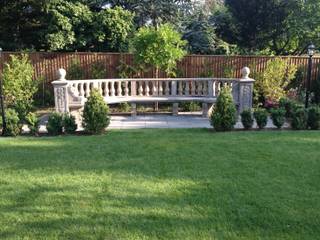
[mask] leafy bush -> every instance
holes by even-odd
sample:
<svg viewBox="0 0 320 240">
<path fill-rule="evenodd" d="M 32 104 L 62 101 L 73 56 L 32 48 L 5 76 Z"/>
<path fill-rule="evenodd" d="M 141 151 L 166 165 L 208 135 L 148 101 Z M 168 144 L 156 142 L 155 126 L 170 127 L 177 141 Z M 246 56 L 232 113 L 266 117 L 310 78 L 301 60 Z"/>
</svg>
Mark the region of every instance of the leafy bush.
<svg viewBox="0 0 320 240">
<path fill-rule="evenodd" d="M 307 127 L 307 118 L 308 116 L 306 110 L 303 108 L 298 108 L 294 110 L 292 114 L 291 125 L 292 128 L 296 130 L 300 130 L 308 128 Z"/>
<path fill-rule="evenodd" d="M 36 135 L 38 133 L 40 125 L 40 120 L 35 113 L 30 112 L 30 113 L 27 114 L 26 119 L 25 119 L 28 126 L 30 130 L 30 132 L 32 135 Z"/>
<path fill-rule="evenodd" d="M 285 113 L 286 113 L 285 109 L 281 108 L 276 108 L 278 109 L 272 109 L 271 112 L 271 117 L 274 125 L 279 129 L 281 129 L 283 125 L 285 122 Z"/>
<path fill-rule="evenodd" d="M 296 104 L 293 100 L 286 98 L 281 98 L 279 102 L 279 107 L 285 109 L 286 111 L 286 115 L 285 113 L 286 118 L 291 118 L 294 110 L 295 108 L 295 104 Z"/>
<path fill-rule="evenodd" d="M 308 127 L 313 130 L 317 130 L 320 129 L 320 107 L 316 106 L 312 107 L 311 106 L 308 110 Z"/>
<path fill-rule="evenodd" d="M 13 109 L 10 108 L 5 111 L 6 119 L 6 129 L 4 133 L 5 136 L 17 136 L 21 131 L 21 126 L 19 117 L 17 112 Z M 1 128 L 3 127 L 2 118 L 0 118 L 0 124 Z"/>
<path fill-rule="evenodd" d="M 286 90 L 290 82 L 294 79 L 296 71 L 297 71 L 297 67 L 289 64 L 288 60 L 283 59 L 279 58 L 275 58 L 268 61 L 265 69 L 262 73 L 256 74 L 255 92 L 261 94 L 265 100 L 268 100 L 274 102 L 278 102 L 280 98 L 284 97 L 286 94 Z"/>
<path fill-rule="evenodd" d="M 102 79 L 106 77 L 106 68 L 103 62 L 102 62 L 97 61 L 93 63 L 91 67 L 91 78 L 94 79 Z"/>
<path fill-rule="evenodd" d="M 125 103 L 121 103 L 119 104 L 119 108 L 120 112 L 124 112 L 125 113 L 130 112 L 131 107 L 130 106 L 127 102 L 123 102 Z"/>
<path fill-rule="evenodd" d="M 76 58 L 74 59 L 72 59 L 70 65 L 68 69 L 66 78 L 70 80 L 80 80 L 85 78 L 85 72 L 83 68 L 80 63 L 80 60 Z"/>
<path fill-rule="evenodd" d="M 61 114 L 56 112 L 49 114 L 48 122 L 46 126 L 47 130 L 50 135 L 58 135 L 63 133 L 63 114 Z"/>
<path fill-rule="evenodd" d="M 218 97 L 215 107 L 214 112 L 211 114 L 210 119 L 211 124 L 217 132 L 218 131 L 227 131 L 232 130 L 236 122 L 236 108 L 232 98 L 231 91 L 229 87 L 224 87 L 221 91 Z"/>
<path fill-rule="evenodd" d="M 6 104 L 9 108 L 13 108 L 18 114 L 20 121 L 24 121 L 27 114 L 32 110 L 33 106 L 33 95 L 37 92 L 38 86 L 37 81 L 33 79 L 33 68 L 31 64 L 27 55 L 23 55 L 19 56 L 10 55 L 10 60 L 7 64 L 6 62 L 3 72 L 4 91 L 6 98 Z"/>
<path fill-rule="evenodd" d="M 182 103 L 182 105 L 181 105 L 183 110 L 185 111 L 192 112 L 199 111 L 201 108 L 198 102 L 185 102 L 187 103 Z"/>
<path fill-rule="evenodd" d="M 73 134 L 77 130 L 77 126 L 75 117 L 70 114 L 64 114 L 63 117 L 63 127 L 65 132 L 69 134 Z"/>
<path fill-rule="evenodd" d="M 109 110 L 108 105 L 104 102 L 103 98 L 98 91 L 99 90 L 93 90 L 88 98 L 86 103 L 85 104 L 83 114 L 83 120 L 82 124 L 85 130 L 89 133 L 93 134 L 102 133 L 109 124 L 110 123 Z"/>
<path fill-rule="evenodd" d="M 267 124 L 268 118 L 268 114 L 267 110 L 262 108 L 259 108 L 254 111 L 254 117 L 259 128 L 260 129 L 264 129 Z"/>
<path fill-rule="evenodd" d="M 253 116 L 252 118 L 252 113 L 250 109 L 246 109 L 240 114 L 241 116 L 241 121 L 245 129 L 247 130 L 252 128 L 254 121 Z"/>
</svg>

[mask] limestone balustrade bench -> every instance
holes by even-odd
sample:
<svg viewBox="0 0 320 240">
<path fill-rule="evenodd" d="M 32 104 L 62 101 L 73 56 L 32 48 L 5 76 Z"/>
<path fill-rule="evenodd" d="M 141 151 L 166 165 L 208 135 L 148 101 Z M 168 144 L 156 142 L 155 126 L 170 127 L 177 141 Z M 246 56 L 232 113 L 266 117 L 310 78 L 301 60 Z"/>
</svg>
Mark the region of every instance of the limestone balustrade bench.
<svg viewBox="0 0 320 240">
<path fill-rule="evenodd" d="M 130 103 L 132 108 L 132 115 L 136 115 L 136 104 L 141 103 L 160 102 L 173 103 L 173 114 L 178 114 L 178 103 L 183 102 L 195 101 L 202 103 L 203 116 L 207 116 L 210 109 L 217 99 L 221 88 L 225 86 L 231 86 L 233 98 L 239 112 L 246 108 L 251 108 L 252 104 L 253 86 L 254 80 L 249 77 L 250 69 L 246 67 L 242 69 L 242 78 L 238 79 L 234 78 L 162 78 L 154 79 L 150 78 L 138 79 L 105 79 L 83 80 L 65 80 L 66 72 L 63 68 L 58 70 L 59 79 L 53 82 L 55 101 L 55 107 L 57 112 L 67 113 L 66 112 L 78 111 L 82 109 L 92 89 L 98 89 L 107 104 L 123 103 L 124 102 Z"/>
</svg>

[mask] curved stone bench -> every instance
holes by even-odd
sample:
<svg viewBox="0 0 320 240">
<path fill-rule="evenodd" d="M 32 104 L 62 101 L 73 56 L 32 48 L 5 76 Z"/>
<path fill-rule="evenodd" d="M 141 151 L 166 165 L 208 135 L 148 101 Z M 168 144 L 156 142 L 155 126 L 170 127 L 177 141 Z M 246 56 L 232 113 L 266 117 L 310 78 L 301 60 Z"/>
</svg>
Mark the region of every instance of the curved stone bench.
<svg viewBox="0 0 320 240">
<path fill-rule="evenodd" d="M 225 86 L 231 87 L 233 98 L 239 112 L 246 108 L 252 108 L 253 79 L 249 78 L 250 70 L 245 67 L 242 71 L 242 79 L 224 78 L 165 78 L 151 79 L 147 78 L 141 79 L 104 79 L 82 80 L 65 80 L 66 72 L 64 69 L 58 69 L 59 79 L 51 83 L 54 85 L 55 107 L 57 112 L 71 112 L 83 108 L 84 104 L 92 89 L 98 89 L 107 104 L 124 103 L 124 102 L 131 103 L 132 111 L 132 115 L 136 115 L 136 104 L 141 103 L 160 102 L 173 103 L 173 114 L 178 114 L 178 104 L 181 102 L 187 102 L 194 101 L 202 103 L 203 116 L 207 116 L 211 106 L 215 103 L 221 88 Z"/>
</svg>

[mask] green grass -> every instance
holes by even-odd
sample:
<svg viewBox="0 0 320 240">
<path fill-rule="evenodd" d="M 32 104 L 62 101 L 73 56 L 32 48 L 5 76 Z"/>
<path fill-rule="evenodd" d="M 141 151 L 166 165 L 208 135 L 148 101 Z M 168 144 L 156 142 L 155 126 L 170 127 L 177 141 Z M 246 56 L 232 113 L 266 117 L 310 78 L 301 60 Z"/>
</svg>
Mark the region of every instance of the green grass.
<svg viewBox="0 0 320 240">
<path fill-rule="evenodd" d="M 202 129 L 193 130 L 141 130 L 113 131 L 101 136 L 78 136 L 34 138 L 30 137 L 8 138 L 0 138 L 0 239 L 184 239 L 320 239 L 320 132 L 311 131 L 307 132 L 280 131 L 215 133 Z"/>
</svg>

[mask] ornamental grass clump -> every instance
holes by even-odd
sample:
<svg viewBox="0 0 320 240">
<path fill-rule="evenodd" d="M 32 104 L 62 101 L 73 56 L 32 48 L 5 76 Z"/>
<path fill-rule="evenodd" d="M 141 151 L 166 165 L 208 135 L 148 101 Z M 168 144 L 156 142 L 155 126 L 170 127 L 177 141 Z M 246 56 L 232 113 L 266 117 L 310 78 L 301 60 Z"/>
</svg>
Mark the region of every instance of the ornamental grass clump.
<svg viewBox="0 0 320 240">
<path fill-rule="evenodd" d="M 257 125 L 259 129 L 264 129 L 266 127 L 268 119 L 268 114 L 267 110 L 262 108 L 259 108 L 254 111 L 254 117 L 256 121 Z"/>
<path fill-rule="evenodd" d="M 216 131 L 231 131 L 236 123 L 236 109 L 231 92 L 230 87 L 226 87 L 221 90 L 221 91 L 219 95 L 213 112 L 210 117 L 210 120 L 211 124 Z"/>
<path fill-rule="evenodd" d="M 310 107 L 308 110 L 308 119 L 307 124 L 309 128 L 313 130 L 317 130 L 320 129 L 320 107 L 318 106 L 313 106 L 315 107 Z"/>
<path fill-rule="evenodd" d="M 251 110 L 250 109 L 246 109 L 240 114 L 241 116 L 241 121 L 244 127 L 244 129 L 248 130 L 252 128 L 254 121 Z"/>
<path fill-rule="evenodd" d="M 109 111 L 109 109 L 103 98 L 100 94 L 98 90 L 94 89 L 90 94 L 84 107 L 83 116 L 83 120 L 82 124 L 86 132 L 90 133 L 91 134 L 96 134 L 103 133 L 108 126 L 110 122 Z"/>
<path fill-rule="evenodd" d="M 279 129 L 281 129 L 285 122 L 285 116 L 286 112 L 285 109 L 281 108 L 276 108 L 278 109 L 272 109 L 271 112 L 271 118 L 274 125 Z"/>
</svg>

